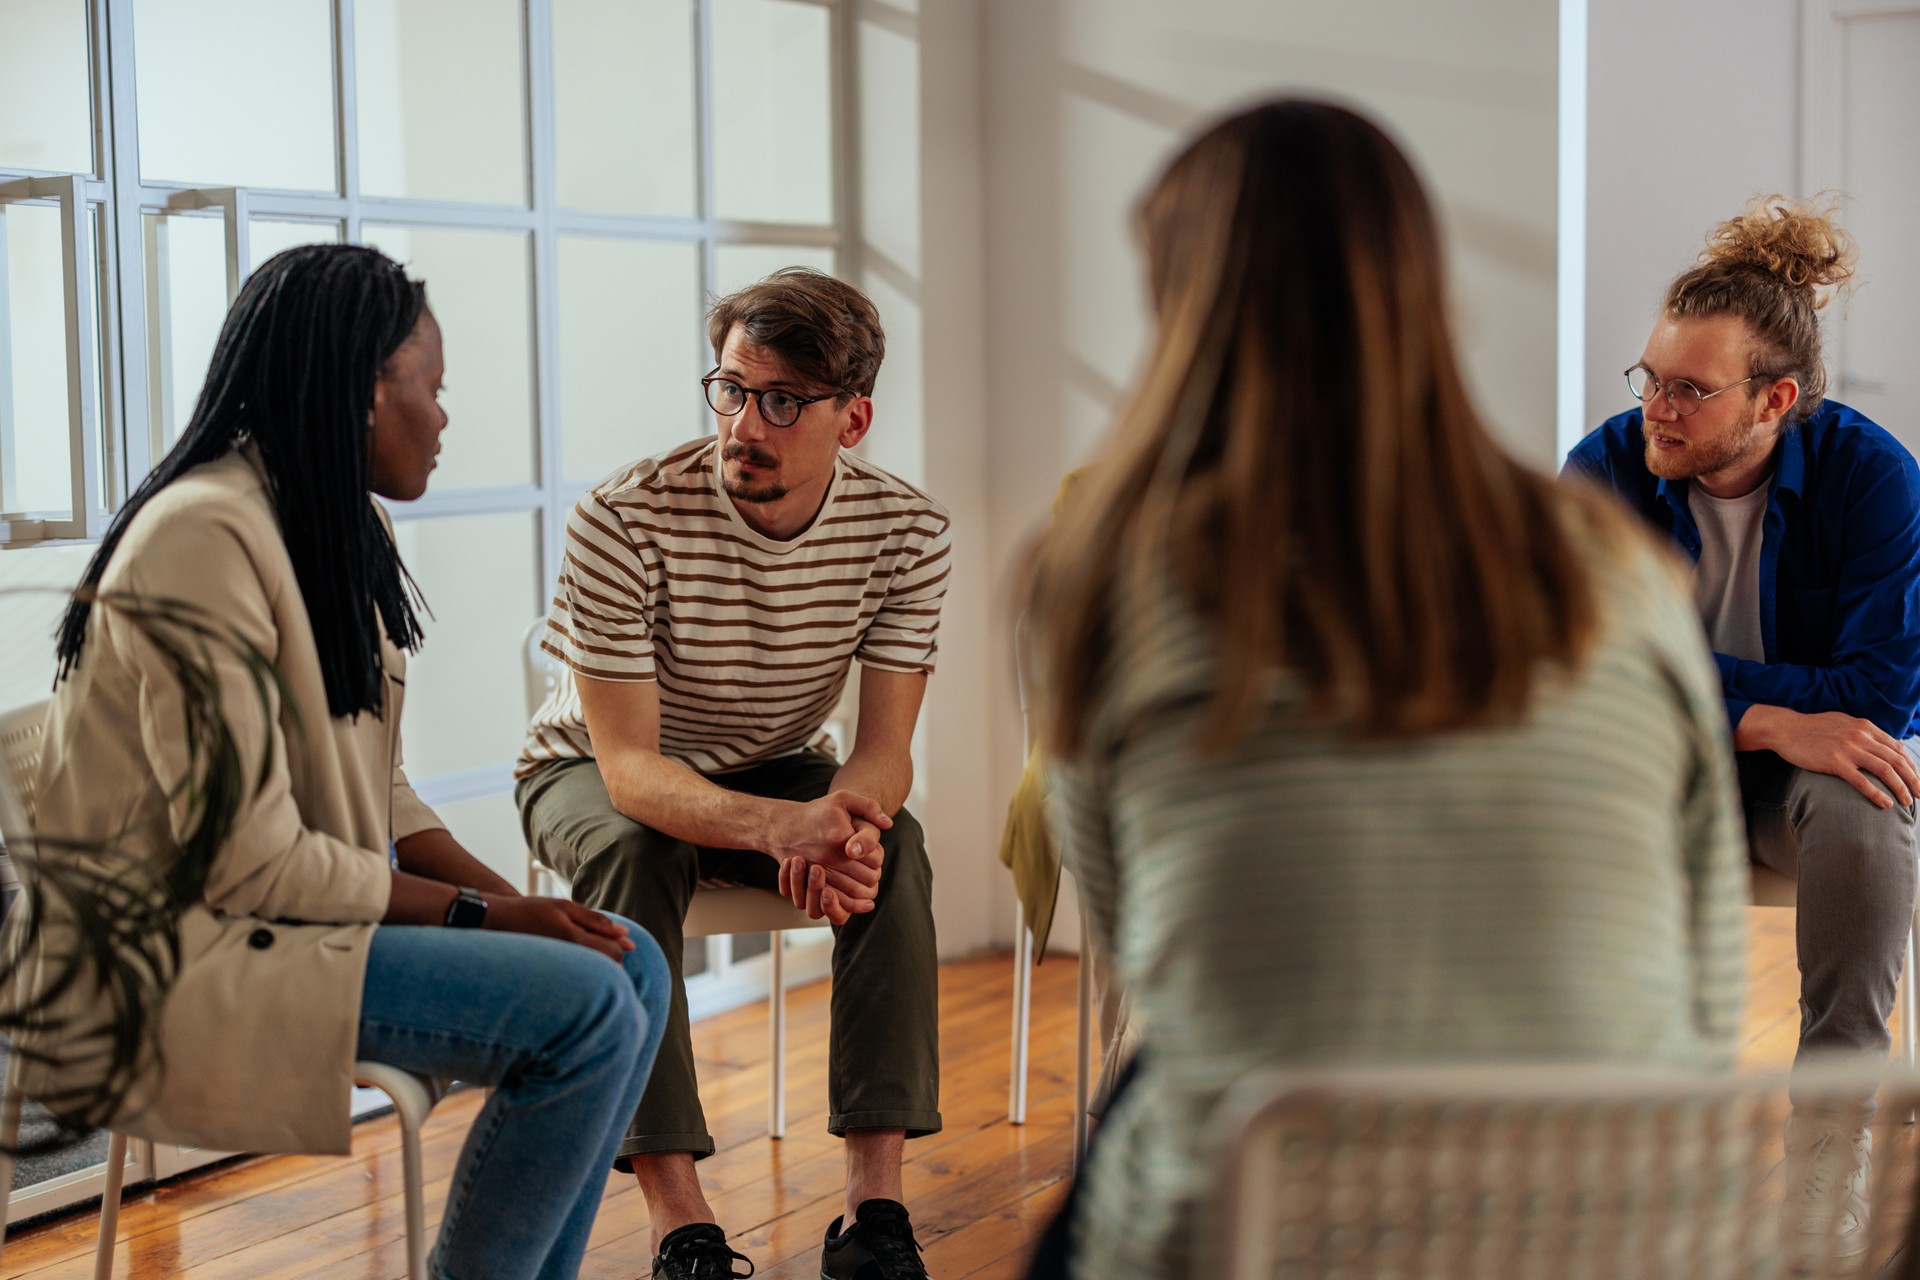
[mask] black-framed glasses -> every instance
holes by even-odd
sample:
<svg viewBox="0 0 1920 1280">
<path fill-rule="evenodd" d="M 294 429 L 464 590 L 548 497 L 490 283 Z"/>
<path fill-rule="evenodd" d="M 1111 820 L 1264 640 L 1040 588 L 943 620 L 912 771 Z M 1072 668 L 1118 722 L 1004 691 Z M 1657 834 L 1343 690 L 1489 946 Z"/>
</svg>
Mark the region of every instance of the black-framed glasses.
<svg viewBox="0 0 1920 1280">
<path fill-rule="evenodd" d="M 760 414 L 769 425 L 779 428 L 791 427 L 806 406 L 819 401 L 835 398 L 844 393 L 834 392 L 809 397 L 797 396 L 783 390 L 750 388 L 718 373 L 717 369 L 701 379 L 707 401 L 715 412 L 728 417 L 736 416 L 744 410 L 749 397 L 758 397 Z"/>
<path fill-rule="evenodd" d="M 1643 364 L 1637 364 L 1624 371 L 1631 392 L 1637 400 L 1644 404 L 1659 396 L 1664 390 L 1673 409 L 1680 416 L 1690 416 L 1698 411 L 1705 401 L 1758 379 L 1774 376 L 1766 373 L 1755 373 L 1746 378 L 1710 392 L 1705 392 L 1688 379 L 1676 378 L 1663 382 Z"/>
</svg>

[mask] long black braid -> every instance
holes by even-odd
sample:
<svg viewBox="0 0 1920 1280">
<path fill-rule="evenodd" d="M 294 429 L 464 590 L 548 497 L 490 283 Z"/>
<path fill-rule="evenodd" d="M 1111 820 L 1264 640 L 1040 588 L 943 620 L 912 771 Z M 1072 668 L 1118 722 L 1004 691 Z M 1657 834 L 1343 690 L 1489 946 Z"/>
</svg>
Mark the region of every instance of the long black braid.
<svg viewBox="0 0 1920 1280">
<path fill-rule="evenodd" d="M 383 712 L 384 686 L 374 614 L 397 647 L 416 651 L 422 635 L 414 609 L 419 594 L 369 499 L 369 422 L 377 376 L 426 310 L 425 284 L 408 279 L 402 267 L 373 248 L 315 244 L 280 252 L 252 274 L 223 323 L 205 383 L 185 431 L 114 518 L 63 618 L 58 634 L 56 685 L 70 673 L 84 648 L 91 597 L 122 538 L 145 504 L 180 476 L 249 440 L 259 452 L 289 556 L 312 623 L 332 717 Z"/>
</svg>

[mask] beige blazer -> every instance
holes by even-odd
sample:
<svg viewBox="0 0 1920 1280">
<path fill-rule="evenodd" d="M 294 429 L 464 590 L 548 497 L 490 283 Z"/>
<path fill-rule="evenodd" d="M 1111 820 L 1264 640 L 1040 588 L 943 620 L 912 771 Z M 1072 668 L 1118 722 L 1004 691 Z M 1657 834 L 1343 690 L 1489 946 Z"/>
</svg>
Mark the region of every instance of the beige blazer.
<svg viewBox="0 0 1920 1280">
<path fill-rule="evenodd" d="M 388 691 L 381 717 L 331 718 L 311 625 L 262 475 L 243 450 L 182 476 L 133 520 L 104 577 L 103 588 L 189 601 L 231 624 L 277 665 L 291 699 L 263 716 L 254 683 L 237 661 L 216 658 L 229 724 L 249 769 L 269 747 L 273 764 L 263 790 L 248 803 L 209 874 L 204 901 L 180 921 L 182 964 L 159 1021 L 160 1065 L 145 1077 L 137 1101 L 113 1122 L 136 1136 L 227 1150 L 343 1153 L 349 1150 L 351 1078 L 368 947 L 390 894 L 389 842 L 443 824 L 414 794 L 401 770 L 400 733 L 405 656 L 382 639 Z M 38 780 L 38 833 L 111 839 L 135 851 L 159 853 L 186 819 L 185 802 L 166 799 L 186 769 L 178 687 L 150 642 L 111 610 L 95 609 L 81 662 L 54 698 Z"/>
</svg>

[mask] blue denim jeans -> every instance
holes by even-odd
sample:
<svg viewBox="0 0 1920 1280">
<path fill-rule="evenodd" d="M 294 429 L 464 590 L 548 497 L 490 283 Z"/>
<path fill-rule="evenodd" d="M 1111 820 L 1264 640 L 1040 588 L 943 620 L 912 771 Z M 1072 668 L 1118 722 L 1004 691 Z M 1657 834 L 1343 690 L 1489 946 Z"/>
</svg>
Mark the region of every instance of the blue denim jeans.
<svg viewBox="0 0 1920 1280">
<path fill-rule="evenodd" d="M 639 926 L 623 920 L 636 945 L 618 965 L 582 945 L 526 935 L 432 927 L 380 926 L 374 932 L 365 982 L 357 1057 L 430 1075 L 494 1087 L 469 1133 L 450 1184 L 443 1222 L 428 1267 L 436 1280 L 569 1280 L 578 1272 L 614 1155 L 646 1082 L 666 1024 L 670 977 L 661 949 Z"/>
</svg>

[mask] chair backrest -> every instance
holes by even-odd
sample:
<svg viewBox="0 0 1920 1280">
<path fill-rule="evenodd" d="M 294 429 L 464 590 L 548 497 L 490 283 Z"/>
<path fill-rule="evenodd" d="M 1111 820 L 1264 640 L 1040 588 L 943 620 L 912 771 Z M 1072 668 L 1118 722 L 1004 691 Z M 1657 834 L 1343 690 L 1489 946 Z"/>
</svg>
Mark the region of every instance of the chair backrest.
<svg viewBox="0 0 1920 1280">
<path fill-rule="evenodd" d="M 1775 1222 L 1786 1177 L 1779 1168 L 1788 1105 L 1785 1076 L 1674 1076 L 1590 1067 L 1276 1073 L 1243 1082 L 1220 1108 L 1214 1132 L 1224 1152 L 1207 1220 L 1195 1230 L 1200 1249 L 1213 1251 L 1194 1274 L 1226 1280 L 1404 1276 L 1405 1280 L 1760 1280 L 1769 1276 L 1877 1276 L 1901 1245 L 1913 1212 L 1915 1148 L 1911 1116 L 1920 1085 L 1910 1074 L 1878 1078 L 1854 1069 L 1814 1069 L 1795 1080 L 1798 1115 L 1824 1106 L 1858 1119 L 1861 1098 L 1879 1092 L 1869 1189 L 1871 1242 L 1865 1256 L 1845 1261 L 1818 1235 L 1802 1243 L 1790 1273 Z"/>
<path fill-rule="evenodd" d="M 34 800 L 35 778 L 43 742 L 43 728 L 51 701 L 42 700 L 0 714 L 0 765 L 4 766 L 5 782 L 0 784 L 0 838 L 8 837 L 23 840 L 29 835 L 35 812 Z M 10 804 L 18 807 L 8 812 Z"/>
<path fill-rule="evenodd" d="M 521 649 L 523 673 L 523 684 L 527 715 L 533 716 L 558 684 L 560 663 L 540 647 L 546 630 L 546 620 L 543 615 L 530 623 L 524 634 Z"/>
<path fill-rule="evenodd" d="M 0 845 L 7 846 L 0 854 L 0 895 L 10 894 L 19 887 L 18 871 L 12 855 L 28 847 L 35 818 L 34 794 L 36 773 L 43 741 L 43 728 L 50 702 L 44 700 L 0 714 Z"/>
</svg>

